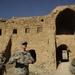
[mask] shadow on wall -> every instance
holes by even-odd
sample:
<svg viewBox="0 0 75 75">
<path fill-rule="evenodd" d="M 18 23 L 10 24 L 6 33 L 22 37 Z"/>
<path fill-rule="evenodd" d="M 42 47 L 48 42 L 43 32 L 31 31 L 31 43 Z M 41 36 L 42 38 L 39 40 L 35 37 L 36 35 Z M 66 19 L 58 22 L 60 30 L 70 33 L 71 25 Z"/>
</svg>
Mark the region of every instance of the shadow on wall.
<svg viewBox="0 0 75 75">
<path fill-rule="evenodd" d="M 12 46 L 11 42 L 11 38 L 10 38 L 5 50 L 5 52 L 6 62 L 4 63 L 7 63 L 11 55 L 11 46 Z"/>
<path fill-rule="evenodd" d="M 36 62 L 36 53 L 34 49 L 29 50 L 30 53 L 32 57 L 33 57 L 35 61 L 33 62 Z"/>
</svg>

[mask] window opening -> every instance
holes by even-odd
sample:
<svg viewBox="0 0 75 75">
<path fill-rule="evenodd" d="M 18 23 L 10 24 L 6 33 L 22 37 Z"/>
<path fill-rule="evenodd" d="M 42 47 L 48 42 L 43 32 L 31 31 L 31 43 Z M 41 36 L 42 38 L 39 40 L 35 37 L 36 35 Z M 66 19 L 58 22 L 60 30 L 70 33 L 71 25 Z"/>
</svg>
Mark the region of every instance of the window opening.
<svg viewBox="0 0 75 75">
<path fill-rule="evenodd" d="M 72 10 L 68 8 L 62 11 L 57 15 L 56 22 L 56 35 L 63 35 L 61 34 L 70 35 L 74 35 L 75 27 L 75 22 L 72 21 L 75 21 L 75 11 Z"/>
<path fill-rule="evenodd" d="M 42 32 L 42 27 L 38 27 L 37 29 L 37 33 Z"/>
<path fill-rule="evenodd" d="M 26 28 L 25 31 L 25 33 L 29 33 L 30 32 L 30 28 Z"/>
<path fill-rule="evenodd" d="M 13 34 L 17 34 L 17 29 L 13 29 Z"/>
</svg>

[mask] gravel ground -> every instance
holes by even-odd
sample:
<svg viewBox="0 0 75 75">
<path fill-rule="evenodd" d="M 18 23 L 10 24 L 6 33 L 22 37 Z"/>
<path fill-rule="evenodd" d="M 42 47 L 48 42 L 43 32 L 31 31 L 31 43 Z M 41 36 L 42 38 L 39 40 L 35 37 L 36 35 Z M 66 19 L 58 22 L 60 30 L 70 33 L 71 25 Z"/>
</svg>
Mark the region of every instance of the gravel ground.
<svg viewBox="0 0 75 75">
<path fill-rule="evenodd" d="M 58 67 L 58 69 L 52 73 L 48 72 L 46 72 L 46 71 L 35 66 L 31 65 L 30 66 L 29 71 L 30 69 L 30 74 L 28 75 L 74 75 L 72 74 L 71 73 L 69 69 L 70 63 L 68 62 L 64 62 L 66 63 L 61 63 Z M 14 65 L 7 65 L 7 73 L 4 73 L 4 75 L 14 75 L 14 66 L 16 65 L 12 64 Z"/>
<path fill-rule="evenodd" d="M 63 62 L 65 63 L 61 63 L 58 67 L 58 68 L 55 73 L 54 75 L 73 75 L 70 71 L 69 66 L 70 68 L 70 62 Z"/>
</svg>

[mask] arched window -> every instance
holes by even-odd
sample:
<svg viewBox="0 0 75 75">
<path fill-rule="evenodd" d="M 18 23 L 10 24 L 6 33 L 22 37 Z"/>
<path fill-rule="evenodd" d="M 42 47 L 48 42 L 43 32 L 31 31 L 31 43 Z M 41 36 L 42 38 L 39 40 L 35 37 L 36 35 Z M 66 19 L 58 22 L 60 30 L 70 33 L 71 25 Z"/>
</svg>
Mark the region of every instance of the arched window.
<svg viewBox="0 0 75 75">
<path fill-rule="evenodd" d="M 42 32 L 42 27 L 38 27 L 37 29 L 37 33 Z"/>
<path fill-rule="evenodd" d="M 68 8 L 65 9 L 58 14 L 56 18 L 56 35 L 63 35 L 61 34 L 69 35 L 73 35 L 75 30 L 75 11 L 72 10 Z"/>
<path fill-rule="evenodd" d="M 30 28 L 25 28 L 25 33 L 29 33 L 30 32 Z"/>
<path fill-rule="evenodd" d="M 17 34 L 17 29 L 13 29 L 13 34 Z"/>
</svg>

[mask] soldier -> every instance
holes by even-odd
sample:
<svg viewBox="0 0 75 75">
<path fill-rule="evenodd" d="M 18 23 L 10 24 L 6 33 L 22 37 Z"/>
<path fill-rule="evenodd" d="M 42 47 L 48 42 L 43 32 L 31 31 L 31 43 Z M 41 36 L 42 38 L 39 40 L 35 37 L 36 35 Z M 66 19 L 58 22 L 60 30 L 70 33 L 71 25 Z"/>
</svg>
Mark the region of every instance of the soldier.
<svg viewBox="0 0 75 75">
<path fill-rule="evenodd" d="M 3 75 L 5 68 L 5 63 L 6 57 L 4 55 L 4 51 L 1 50 L 0 53 L 0 75 Z"/>
<path fill-rule="evenodd" d="M 21 50 L 18 51 L 12 56 L 11 57 L 9 60 L 9 64 L 11 64 L 15 62 L 16 62 L 15 69 L 15 70 L 14 74 L 17 75 L 29 75 L 29 64 L 32 64 L 34 61 L 33 57 L 31 55 L 28 51 L 26 51 L 27 46 L 27 42 L 25 41 L 24 40 L 21 44 Z"/>
<path fill-rule="evenodd" d="M 75 75 L 75 58 L 74 58 L 71 63 L 70 65 L 70 69 L 71 73 Z"/>
</svg>

